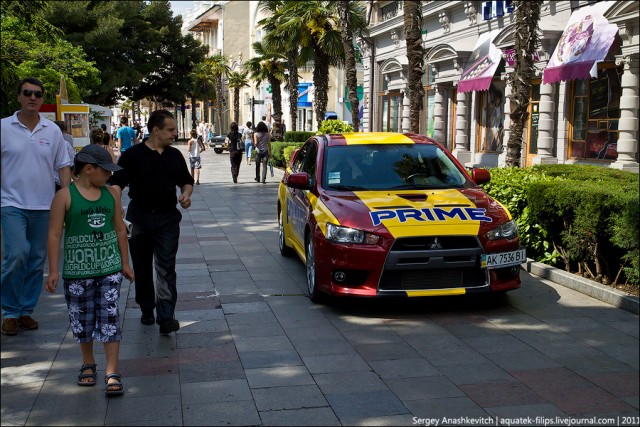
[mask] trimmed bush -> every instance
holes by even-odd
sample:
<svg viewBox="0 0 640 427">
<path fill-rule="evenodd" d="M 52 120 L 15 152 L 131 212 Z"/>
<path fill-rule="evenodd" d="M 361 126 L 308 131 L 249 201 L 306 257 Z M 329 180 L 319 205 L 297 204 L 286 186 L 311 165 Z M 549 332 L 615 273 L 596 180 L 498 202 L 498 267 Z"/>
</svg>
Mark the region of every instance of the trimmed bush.
<svg viewBox="0 0 640 427">
<path fill-rule="evenodd" d="M 288 159 L 284 156 L 284 152 L 287 147 L 296 147 L 293 149 L 300 147 L 305 143 L 302 142 L 271 142 L 272 152 L 272 157 L 274 162 L 274 166 L 285 167 L 288 165 Z"/>
<path fill-rule="evenodd" d="M 283 154 L 285 165 L 289 165 L 291 158 L 297 149 L 302 147 L 304 145 L 303 141 L 298 143 L 294 143 L 294 145 L 290 145 L 286 147 L 285 148 Z"/>
<path fill-rule="evenodd" d="M 310 137 L 315 135 L 316 133 L 315 132 L 295 131 L 286 131 L 284 137 L 284 142 L 299 142 L 301 141 L 306 142 Z"/>
<path fill-rule="evenodd" d="M 318 135 L 327 134 L 333 134 L 348 133 L 353 132 L 353 128 L 351 125 L 347 124 L 340 120 L 324 120 L 321 125 L 317 133 Z"/>
<path fill-rule="evenodd" d="M 527 248 L 528 256 L 542 262 L 563 267 L 567 270 L 607 284 L 629 283 L 638 286 L 639 280 L 639 252 L 640 230 L 638 174 L 596 166 L 576 165 L 540 165 L 530 168 L 499 168 L 491 170 L 492 180 L 484 186 L 489 195 L 504 204 L 510 211 L 518 224 L 521 241 Z"/>
</svg>

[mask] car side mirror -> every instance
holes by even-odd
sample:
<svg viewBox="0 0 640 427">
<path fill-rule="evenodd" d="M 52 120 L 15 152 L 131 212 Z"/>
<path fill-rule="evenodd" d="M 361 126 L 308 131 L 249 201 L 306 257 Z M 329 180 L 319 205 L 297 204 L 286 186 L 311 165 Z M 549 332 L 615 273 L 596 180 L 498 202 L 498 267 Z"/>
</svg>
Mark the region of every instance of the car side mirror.
<svg viewBox="0 0 640 427">
<path fill-rule="evenodd" d="M 490 172 L 486 169 L 478 168 L 473 168 L 472 171 L 472 178 L 474 182 L 478 185 L 489 182 L 491 178 Z"/>
<path fill-rule="evenodd" d="M 300 172 L 298 173 L 293 173 L 285 176 L 284 182 L 286 186 L 293 188 L 304 190 L 311 190 L 310 178 L 308 173 L 304 172 Z"/>
</svg>

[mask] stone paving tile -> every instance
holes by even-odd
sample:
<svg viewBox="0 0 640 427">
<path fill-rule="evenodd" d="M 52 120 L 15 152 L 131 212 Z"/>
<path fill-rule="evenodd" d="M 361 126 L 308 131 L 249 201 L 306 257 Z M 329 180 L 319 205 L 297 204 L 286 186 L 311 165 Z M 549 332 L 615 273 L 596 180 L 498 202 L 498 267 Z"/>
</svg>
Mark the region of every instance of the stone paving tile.
<svg viewBox="0 0 640 427">
<path fill-rule="evenodd" d="M 231 425 L 261 425 L 259 416 L 252 401 L 235 401 L 233 402 L 220 402 L 188 405 L 183 407 L 183 421 L 184 425 L 193 426 L 201 425 L 206 426 Z"/>
<path fill-rule="evenodd" d="M 200 363 L 212 361 L 218 361 L 216 362 L 238 360 L 238 355 L 234 344 L 231 341 L 230 343 L 212 346 L 183 348 L 178 349 L 178 357 L 181 364 L 196 363 Z"/>
<path fill-rule="evenodd" d="M 508 372 L 531 369 L 558 368 L 562 365 L 559 363 L 561 359 L 555 360 L 550 358 L 536 350 L 530 350 L 526 351 L 497 353 L 485 353 L 484 356 L 495 364 Z"/>
<path fill-rule="evenodd" d="M 612 373 L 606 374 L 590 375 L 584 376 L 590 381 L 599 387 L 619 398 L 626 397 L 638 397 L 640 388 L 638 371 L 633 371 L 629 372 Z"/>
<path fill-rule="evenodd" d="M 492 383 L 463 385 L 459 386 L 462 391 L 478 405 L 483 408 L 539 404 L 547 403 L 542 397 L 521 383 L 515 382 L 508 382 L 504 383 Z"/>
<path fill-rule="evenodd" d="M 255 351 L 250 351 L 238 352 L 244 369 L 277 367 L 292 366 L 299 366 L 303 365 L 303 361 L 294 349 L 287 350 Z"/>
<path fill-rule="evenodd" d="M 259 388 L 284 386 L 307 385 L 314 384 L 314 380 L 308 370 L 303 366 L 289 366 L 286 367 L 246 369 L 245 373 L 251 389 Z"/>
<path fill-rule="evenodd" d="M 283 335 L 279 335 L 275 336 L 244 337 L 238 337 L 234 340 L 236 347 L 239 352 L 258 351 L 285 350 L 293 350 L 293 346 L 287 337 Z"/>
<path fill-rule="evenodd" d="M 178 424 L 182 424 L 182 411 L 179 395 L 163 395 L 161 396 L 139 397 L 128 397 L 123 396 L 119 398 L 109 399 L 109 407 L 104 421 L 106 425 L 112 425 L 123 424 L 133 422 L 150 422 L 158 420 L 170 420 Z M 162 411 L 157 409 L 162 407 Z"/>
<path fill-rule="evenodd" d="M 211 361 L 200 363 L 179 364 L 180 382 L 183 385 L 189 383 L 239 379 L 245 379 L 245 373 L 242 364 L 238 359 L 233 361 Z"/>
<path fill-rule="evenodd" d="M 318 386 L 314 384 L 314 385 L 289 386 L 255 389 L 252 390 L 254 400 L 257 408 L 260 412 L 320 407 L 328 407 L 328 403 Z"/>
<path fill-rule="evenodd" d="M 302 357 L 304 363 L 312 374 L 335 372 L 371 371 L 371 367 L 360 357 L 354 352 L 352 353 L 333 355 L 314 356 Z"/>
<path fill-rule="evenodd" d="M 293 344 L 301 357 L 322 356 L 327 355 L 350 354 L 354 354 L 354 348 L 343 338 L 338 338 L 334 339 L 323 339 L 299 341 L 295 341 Z"/>
<path fill-rule="evenodd" d="M 338 420 L 331 408 L 302 408 L 300 409 L 295 409 L 276 411 L 269 411 L 261 412 L 260 415 L 262 421 L 262 425 L 277 426 L 338 426 L 342 425 Z"/>
<path fill-rule="evenodd" d="M 456 346 L 456 348 L 442 348 L 434 347 L 427 349 L 418 350 L 419 354 L 426 359 L 430 363 L 435 366 L 455 366 L 461 364 L 479 364 L 488 363 L 489 361 L 486 357 L 475 350 L 464 344 Z"/>
<path fill-rule="evenodd" d="M 62 414 L 56 415 L 53 420 L 52 417 L 51 412 L 42 413 L 38 412 L 32 412 L 26 423 L 12 424 L 15 425 L 38 426 L 48 425 L 59 426 L 81 425 L 84 426 L 100 426 L 105 425 L 104 413 L 101 410 L 100 412 L 86 413 L 76 413 Z M 2 419 L 2 425 L 13 425 L 9 423 L 5 424 L 8 421 L 3 412 Z"/>
<path fill-rule="evenodd" d="M 476 364 L 461 364 L 454 366 L 447 365 L 438 367 L 441 373 L 445 375 L 456 385 L 475 384 L 481 384 L 493 382 L 503 382 L 516 381 L 509 373 L 491 363 L 478 363 Z"/>
<path fill-rule="evenodd" d="M 551 387 L 535 391 L 541 396 L 567 414 L 574 416 L 594 414 L 605 414 L 610 412 L 631 413 L 637 413 L 636 409 L 598 387 L 590 386 L 585 387 L 571 388 Z"/>
<path fill-rule="evenodd" d="M 119 359 L 119 367 L 123 377 L 130 376 L 152 376 L 175 373 L 178 373 L 178 358 L 177 355 L 173 357 L 157 358 L 149 358 L 147 357 L 131 359 Z"/>
<path fill-rule="evenodd" d="M 269 312 L 257 312 L 253 313 L 239 313 L 227 315 L 225 317 L 227 322 L 229 326 L 234 325 L 241 325 L 262 324 L 271 323 L 278 324 L 277 320 L 273 313 Z"/>
<path fill-rule="evenodd" d="M 436 419 L 441 420 L 444 418 L 458 418 L 464 415 L 471 418 L 476 418 L 487 417 L 487 412 L 467 396 L 462 397 L 437 398 L 414 400 L 406 400 L 404 402 L 413 415 L 418 418 L 427 419 Z"/>
<path fill-rule="evenodd" d="M 252 324 L 248 325 L 240 324 L 235 324 L 229 325 L 229 329 L 234 339 L 256 337 L 268 337 L 285 336 L 285 332 L 279 324 L 275 323 L 268 323 L 264 324 Z"/>
<path fill-rule="evenodd" d="M 542 403 L 538 404 L 529 404 L 513 406 L 496 407 L 484 408 L 493 417 L 516 419 L 525 419 L 531 416 L 535 421 L 535 417 L 543 417 L 552 419 L 555 421 L 556 417 L 564 418 L 568 416 L 554 405 L 549 403 Z"/>
<path fill-rule="evenodd" d="M 385 383 L 402 401 L 428 399 L 433 398 L 444 398 L 461 397 L 466 394 L 445 376 L 439 376 L 434 376 L 411 378 L 385 379 Z"/>
<path fill-rule="evenodd" d="M 218 402 L 243 401 L 252 401 L 252 395 L 248 385 L 246 379 L 234 379 L 230 380 L 224 380 L 201 382 L 183 384 L 181 387 L 182 401 L 183 406 L 198 404 Z"/>
<path fill-rule="evenodd" d="M 176 337 L 177 344 L 177 348 L 207 347 L 214 346 L 233 345 L 234 341 L 229 331 L 221 331 L 219 332 L 189 333 L 178 334 Z"/>
<path fill-rule="evenodd" d="M 396 342 L 398 343 L 374 344 L 355 345 L 354 347 L 361 357 L 368 362 L 381 360 L 410 359 L 420 357 L 419 353 L 411 346 L 403 342 Z"/>
<path fill-rule="evenodd" d="M 358 393 L 325 394 L 325 396 L 331 407 L 340 420 L 376 416 L 390 416 L 395 415 L 408 414 L 409 410 L 398 398 L 395 394 L 388 390 L 375 391 Z"/>
<path fill-rule="evenodd" d="M 526 351 L 532 348 L 513 336 L 508 334 L 500 334 L 491 336 L 471 337 L 463 338 L 463 341 L 472 348 L 485 355 L 491 353 L 508 353 Z"/>
<path fill-rule="evenodd" d="M 313 378 L 324 394 L 355 393 L 377 391 L 383 391 L 388 390 L 387 386 L 374 372 L 368 371 L 356 371 L 352 372 L 335 372 L 314 374 Z"/>
<path fill-rule="evenodd" d="M 405 415 L 381 416 L 367 416 L 355 418 L 345 418 L 341 419 L 342 425 L 349 426 L 405 426 L 414 425 L 413 414 L 403 414 Z"/>
<path fill-rule="evenodd" d="M 413 359 L 381 360 L 368 362 L 373 369 L 383 380 L 397 378 L 412 378 L 426 376 L 434 376 L 441 375 L 440 370 L 432 365 L 423 358 L 415 358 Z"/>
<path fill-rule="evenodd" d="M 180 377 L 178 372 L 174 373 L 154 376 L 123 376 L 122 381 L 124 385 L 126 397 L 146 397 L 166 395 L 176 395 L 180 394 Z"/>
<path fill-rule="evenodd" d="M 271 312 L 271 311 L 267 303 L 263 301 L 258 302 L 253 302 L 231 303 L 225 303 L 222 308 L 225 315 L 243 313 Z"/>
</svg>

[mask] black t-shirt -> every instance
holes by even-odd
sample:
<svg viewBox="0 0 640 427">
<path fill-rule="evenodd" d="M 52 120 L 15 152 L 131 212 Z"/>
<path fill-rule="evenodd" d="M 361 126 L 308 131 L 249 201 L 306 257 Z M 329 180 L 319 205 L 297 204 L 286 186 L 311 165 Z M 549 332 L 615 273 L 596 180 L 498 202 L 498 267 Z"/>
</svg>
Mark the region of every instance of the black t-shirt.
<svg viewBox="0 0 640 427">
<path fill-rule="evenodd" d="M 180 188 L 188 184 L 193 185 L 194 181 L 188 170 L 186 162 L 181 152 L 172 146 L 165 147 L 162 154 L 149 148 L 146 144 L 142 143 L 133 146 L 122 153 L 118 163 L 123 169 L 114 173 L 110 180 L 110 184 L 119 186 L 123 189 L 129 184 L 129 196 L 133 205 L 142 210 L 149 211 L 165 212 L 174 209 L 177 203 L 176 187 Z"/>
</svg>

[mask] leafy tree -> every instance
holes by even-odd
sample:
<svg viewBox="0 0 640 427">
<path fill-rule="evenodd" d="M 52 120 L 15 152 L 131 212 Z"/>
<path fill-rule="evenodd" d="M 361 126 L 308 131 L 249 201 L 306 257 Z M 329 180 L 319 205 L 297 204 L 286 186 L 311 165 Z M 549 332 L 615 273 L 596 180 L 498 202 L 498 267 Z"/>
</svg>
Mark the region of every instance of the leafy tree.
<svg viewBox="0 0 640 427">
<path fill-rule="evenodd" d="M 209 100 L 217 98 L 216 85 L 216 81 L 212 73 L 210 64 L 202 62 L 204 63 L 197 64 L 190 75 L 192 80 L 193 87 L 192 92 L 194 98 L 203 100 L 203 106 L 208 105 Z M 208 108 L 203 108 L 203 119 L 205 122 L 209 122 L 208 113 Z M 195 111 L 195 104 L 192 104 L 195 112 L 192 115 L 193 128 L 197 127 Z"/>
<path fill-rule="evenodd" d="M 206 64 L 210 67 L 211 74 L 215 83 L 216 94 L 214 106 L 218 117 L 217 126 L 218 133 L 221 135 L 224 123 L 222 117 L 223 109 L 225 104 L 223 96 L 223 78 L 230 72 L 230 68 L 228 64 L 228 57 L 222 54 L 217 54 L 210 57 L 205 60 Z"/>
<path fill-rule="evenodd" d="M 421 2 L 409 1 L 403 1 L 404 13 L 404 28 L 408 61 L 408 79 L 410 114 L 410 132 L 419 133 L 420 113 L 423 107 L 424 90 L 421 82 L 423 73 L 423 53 L 421 32 L 422 28 Z"/>
<path fill-rule="evenodd" d="M 533 55 L 538 44 L 538 23 L 540 15 L 541 1 L 514 1 L 516 21 L 515 42 L 515 59 L 514 74 L 511 80 L 512 88 L 510 122 L 510 134 L 507 144 L 506 165 L 519 167 L 523 140 L 523 132 L 527 124 L 528 116 L 528 110 L 534 66 Z"/>
<path fill-rule="evenodd" d="M 233 90 L 234 94 L 234 117 L 233 119 L 237 124 L 239 119 L 240 101 L 240 89 L 243 87 L 249 86 L 248 74 L 247 70 L 241 72 L 237 71 L 233 71 L 228 73 L 228 86 Z"/>
</svg>

